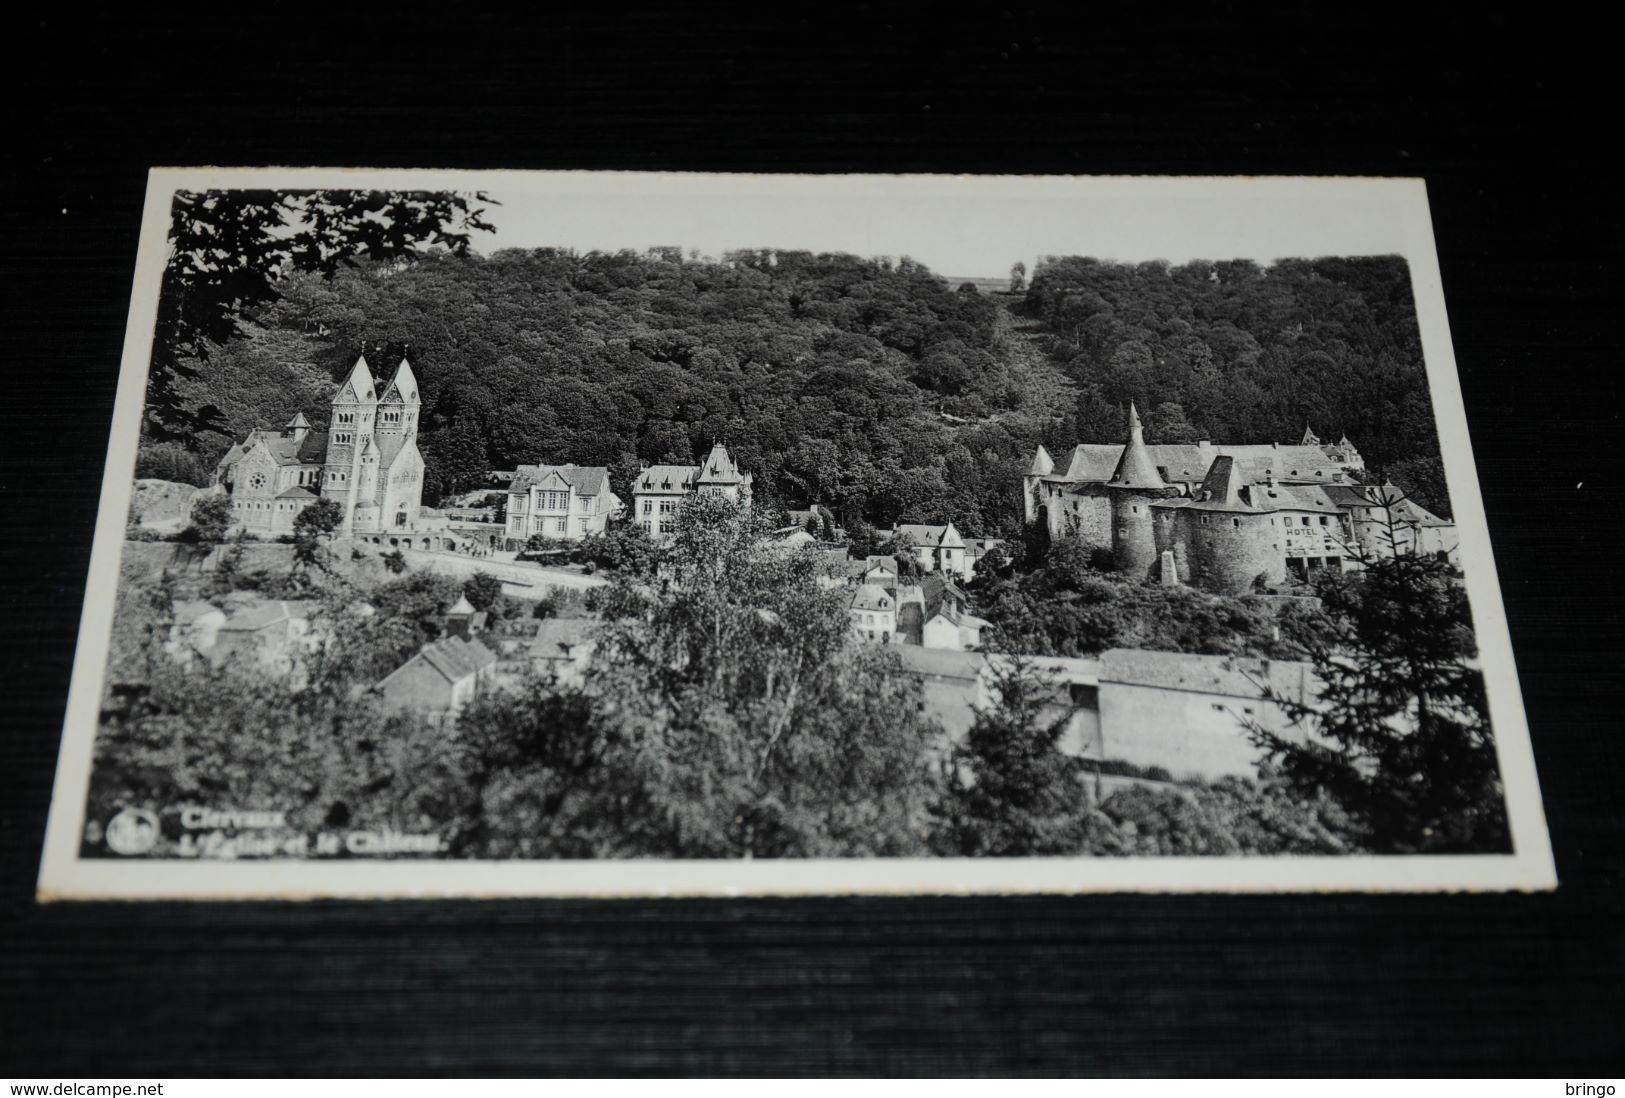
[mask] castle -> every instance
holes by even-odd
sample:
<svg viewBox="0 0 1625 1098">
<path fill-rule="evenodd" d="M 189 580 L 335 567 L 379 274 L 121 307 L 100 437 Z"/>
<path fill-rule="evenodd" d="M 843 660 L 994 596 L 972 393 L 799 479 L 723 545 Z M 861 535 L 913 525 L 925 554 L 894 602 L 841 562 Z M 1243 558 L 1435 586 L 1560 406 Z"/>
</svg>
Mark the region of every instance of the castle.
<svg viewBox="0 0 1625 1098">
<path fill-rule="evenodd" d="M 427 528 L 421 505 L 424 463 L 416 443 L 421 402 L 418 383 L 405 356 L 380 394 L 364 354 L 360 355 L 333 399 L 328 431 L 315 431 L 301 412 L 279 430 L 255 429 L 226 453 L 217 467 L 216 482 L 231 495 L 234 522 L 251 533 L 269 537 L 290 533 L 299 514 L 321 497 L 336 501 L 344 512 L 339 534 L 381 543 L 386 534 L 394 545 Z"/>
<path fill-rule="evenodd" d="M 1023 481 L 1026 522 L 1046 521 L 1052 538 L 1075 534 L 1091 545 L 1109 551 L 1118 569 L 1135 578 L 1155 578 L 1166 584 L 1189 584 L 1215 593 L 1240 594 L 1324 569 L 1345 570 L 1363 555 L 1413 550 L 1454 555 L 1454 526 L 1406 499 L 1390 485 L 1375 486 L 1358 483 L 1365 463 L 1347 437 L 1326 446 L 1308 429 L 1298 445 L 1147 444 L 1137 411 L 1131 404 L 1126 445 L 1080 444 L 1061 469 L 1041 445 Z"/>
</svg>

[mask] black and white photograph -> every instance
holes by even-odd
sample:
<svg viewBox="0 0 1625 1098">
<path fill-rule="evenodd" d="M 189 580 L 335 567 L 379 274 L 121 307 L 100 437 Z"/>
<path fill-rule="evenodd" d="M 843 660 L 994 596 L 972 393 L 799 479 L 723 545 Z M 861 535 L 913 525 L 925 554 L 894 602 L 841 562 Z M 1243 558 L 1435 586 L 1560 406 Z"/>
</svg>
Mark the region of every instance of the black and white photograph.
<svg viewBox="0 0 1625 1098">
<path fill-rule="evenodd" d="M 1443 310 L 1424 185 L 1412 180 L 910 177 L 172 169 L 153 172 L 39 894 L 44 898 L 591 895 L 1551 888 L 1555 878 Z"/>
</svg>

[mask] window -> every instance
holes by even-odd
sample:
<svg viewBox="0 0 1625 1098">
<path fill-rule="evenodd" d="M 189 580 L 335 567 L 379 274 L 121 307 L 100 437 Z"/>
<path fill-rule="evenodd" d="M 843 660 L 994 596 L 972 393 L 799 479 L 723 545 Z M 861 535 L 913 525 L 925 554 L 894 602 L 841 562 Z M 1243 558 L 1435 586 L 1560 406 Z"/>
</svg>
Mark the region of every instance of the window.
<svg viewBox="0 0 1625 1098">
<path fill-rule="evenodd" d="M 567 519 L 561 518 L 556 520 L 555 525 L 556 533 L 563 534 L 567 532 Z"/>
<path fill-rule="evenodd" d="M 591 495 L 579 496 L 580 510 L 584 513 L 591 513 L 594 506 L 596 497 Z"/>
<path fill-rule="evenodd" d="M 1303 516 L 1301 519 L 1301 525 L 1306 526 L 1310 526 L 1310 520 L 1308 516 Z"/>
<path fill-rule="evenodd" d="M 1319 521 L 1319 525 L 1325 526 L 1329 524 L 1329 519 L 1325 516 L 1320 516 Z"/>
<path fill-rule="evenodd" d="M 644 515 L 648 515 L 652 513 L 652 501 L 646 499 L 643 501 L 642 512 Z M 649 524 L 646 522 L 642 524 L 647 528 Z"/>
<path fill-rule="evenodd" d="M 1240 525 L 1239 518 L 1233 518 L 1232 523 L 1233 521 L 1233 526 L 1239 528 Z"/>
</svg>

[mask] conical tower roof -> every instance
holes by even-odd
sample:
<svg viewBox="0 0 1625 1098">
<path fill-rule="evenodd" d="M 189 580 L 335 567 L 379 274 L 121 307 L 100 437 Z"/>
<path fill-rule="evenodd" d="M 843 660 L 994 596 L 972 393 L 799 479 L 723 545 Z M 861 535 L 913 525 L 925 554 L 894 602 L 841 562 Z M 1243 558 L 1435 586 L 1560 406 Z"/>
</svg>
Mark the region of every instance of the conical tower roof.
<svg viewBox="0 0 1625 1098">
<path fill-rule="evenodd" d="M 290 419 L 286 425 L 288 429 L 306 429 L 310 428 L 311 424 L 302 412 L 298 412 Z"/>
<path fill-rule="evenodd" d="M 1149 489 L 1166 488 L 1166 483 L 1158 471 L 1145 445 L 1142 426 L 1135 407 L 1131 402 L 1129 422 L 1129 440 L 1123 450 L 1116 469 L 1107 485 L 1111 487 Z"/>
<path fill-rule="evenodd" d="M 1052 474 L 1054 470 L 1054 462 L 1044 446 L 1040 444 L 1028 472 L 1032 476 L 1047 476 Z"/>
<path fill-rule="evenodd" d="M 384 401 L 411 403 L 419 403 L 419 385 L 408 359 L 403 356 L 390 383 L 385 390 Z"/>
<path fill-rule="evenodd" d="M 371 371 L 364 354 L 360 354 L 344 382 L 340 386 L 333 403 L 370 403 L 376 401 L 376 385 Z"/>
<path fill-rule="evenodd" d="M 1301 441 L 1300 445 L 1320 445 L 1321 441 L 1314 433 L 1310 424 L 1306 422 L 1305 432 Z"/>
<path fill-rule="evenodd" d="M 736 465 L 733 461 L 724 445 L 720 442 L 715 442 L 710 452 L 700 467 L 696 480 L 701 483 L 716 484 L 740 483 L 742 478 Z"/>
</svg>

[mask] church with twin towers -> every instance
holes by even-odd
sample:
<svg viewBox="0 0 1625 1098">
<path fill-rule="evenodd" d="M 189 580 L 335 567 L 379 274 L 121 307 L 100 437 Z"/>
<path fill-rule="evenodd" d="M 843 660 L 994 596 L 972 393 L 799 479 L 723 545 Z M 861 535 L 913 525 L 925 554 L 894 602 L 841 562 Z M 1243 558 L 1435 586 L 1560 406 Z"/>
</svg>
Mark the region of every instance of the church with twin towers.
<svg viewBox="0 0 1625 1098">
<path fill-rule="evenodd" d="M 292 532 L 295 518 L 318 499 L 334 500 L 342 510 L 341 535 L 376 541 L 389 534 L 396 539 L 418 531 L 421 521 L 424 462 L 417 445 L 421 403 L 418 381 L 404 353 L 387 382 L 381 386 L 362 352 L 332 399 L 328 430 L 315 430 L 301 412 L 279 429 L 255 429 L 226 453 L 217 467 L 216 481 L 230 495 L 234 523 L 256 535 L 275 536 Z"/>
</svg>

